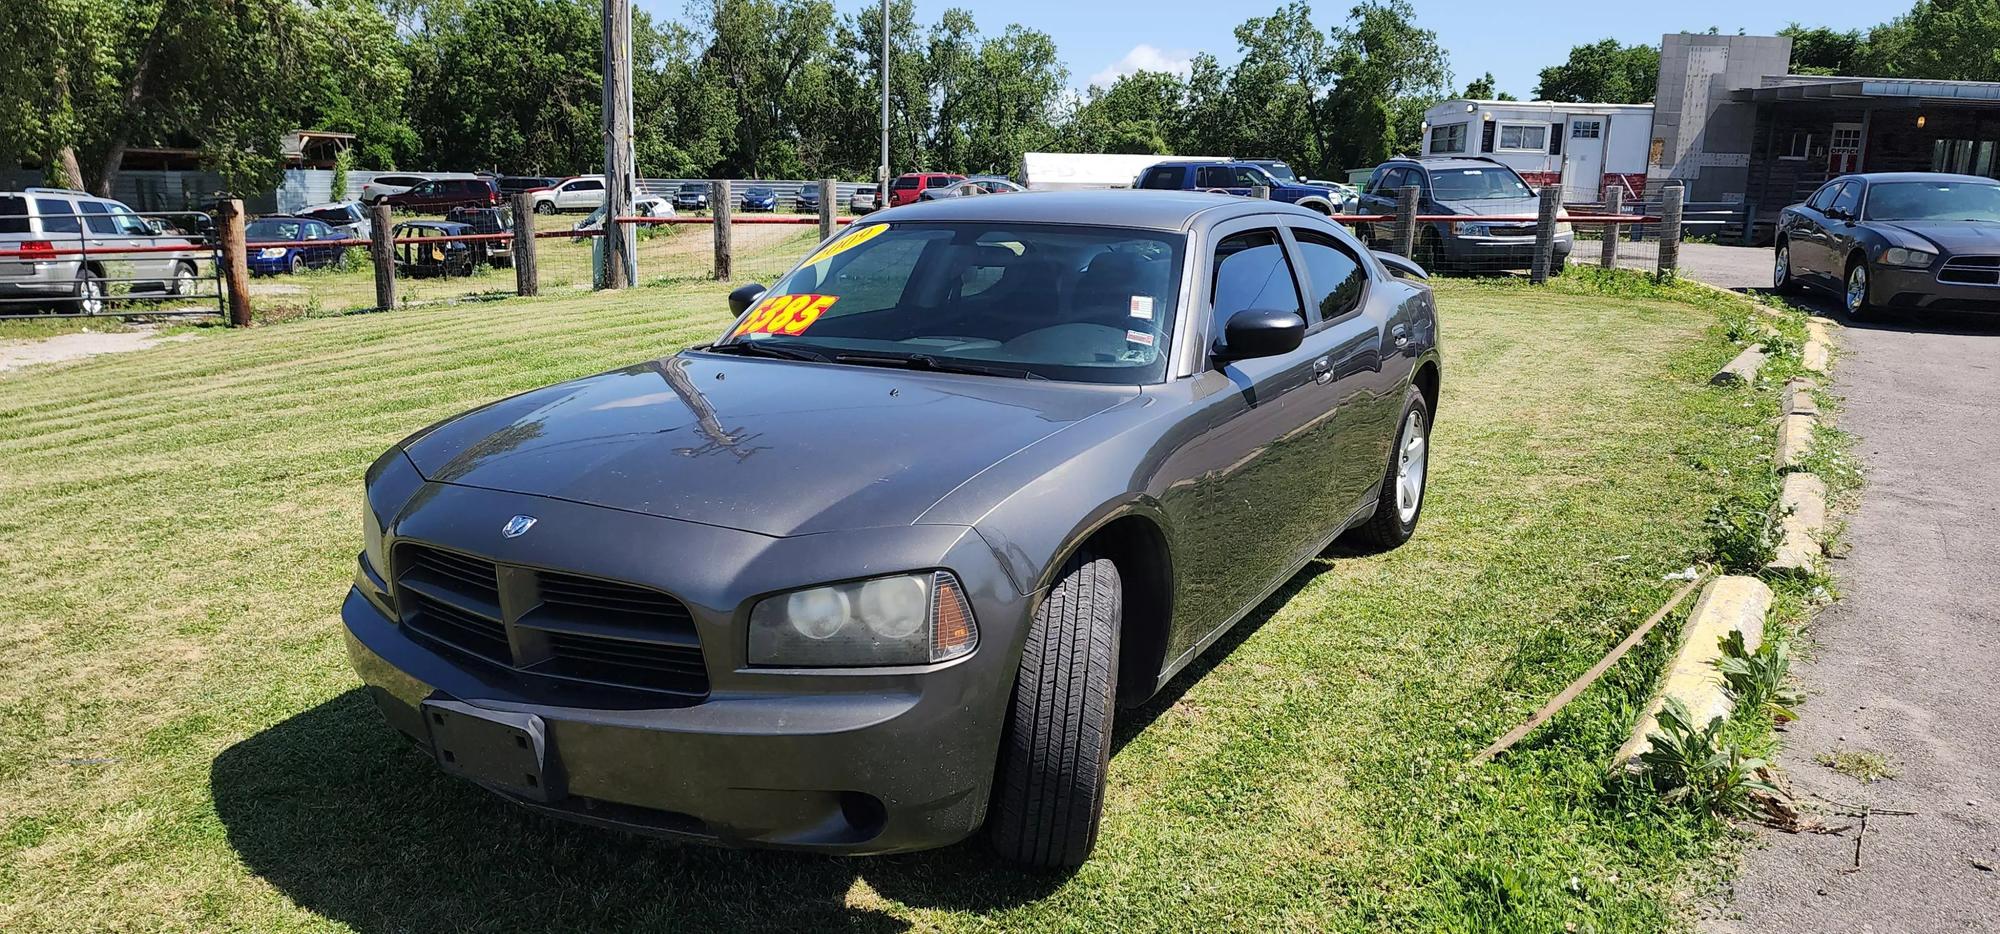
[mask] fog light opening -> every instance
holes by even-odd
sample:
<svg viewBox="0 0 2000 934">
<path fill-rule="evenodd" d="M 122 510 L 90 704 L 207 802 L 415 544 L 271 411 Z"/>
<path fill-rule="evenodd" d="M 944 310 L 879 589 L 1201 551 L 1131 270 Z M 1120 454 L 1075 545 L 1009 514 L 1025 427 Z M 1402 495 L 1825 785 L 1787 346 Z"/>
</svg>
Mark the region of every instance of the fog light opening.
<svg viewBox="0 0 2000 934">
<path fill-rule="evenodd" d="M 845 791 L 839 793 L 839 801 L 842 817 L 856 833 L 858 839 L 869 839 L 879 834 L 886 822 L 886 808 L 881 801 L 870 795 L 861 792 Z"/>
</svg>

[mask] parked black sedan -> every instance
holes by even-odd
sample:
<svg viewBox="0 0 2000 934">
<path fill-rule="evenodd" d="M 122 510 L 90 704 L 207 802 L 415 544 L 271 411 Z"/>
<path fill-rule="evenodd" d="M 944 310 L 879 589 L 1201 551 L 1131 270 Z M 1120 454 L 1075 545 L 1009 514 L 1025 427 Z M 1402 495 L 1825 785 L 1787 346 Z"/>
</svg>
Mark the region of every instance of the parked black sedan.
<svg viewBox="0 0 2000 934">
<path fill-rule="evenodd" d="M 695 840 L 855 854 L 949 845 L 984 827 L 1003 856 L 1037 866 L 1076 866 L 1095 845 L 1118 707 L 1141 704 L 1343 533 L 1369 548 L 1396 548 L 1416 531 L 1427 486 L 1428 440 L 1441 389 L 1434 296 L 1319 213 L 1287 204 L 1177 192 L 1084 191 L 923 203 L 883 212 L 828 241 L 769 289 L 751 283 L 729 295 L 737 319 L 711 344 L 505 399 L 418 432 L 368 469 L 362 555 L 342 612 L 350 658 L 388 722 L 435 756 L 442 769 L 556 816 Z"/>
<path fill-rule="evenodd" d="M 1781 291 L 1803 284 L 1828 289 L 1843 296 L 1846 310 L 1852 318 L 1894 309 L 2000 312 L 2000 182 L 1983 177 L 1934 173 L 1870 173 L 1843 176 L 1829 181 L 1804 203 L 1784 209 L 1776 228 L 1774 286 Z"/>
</svg>

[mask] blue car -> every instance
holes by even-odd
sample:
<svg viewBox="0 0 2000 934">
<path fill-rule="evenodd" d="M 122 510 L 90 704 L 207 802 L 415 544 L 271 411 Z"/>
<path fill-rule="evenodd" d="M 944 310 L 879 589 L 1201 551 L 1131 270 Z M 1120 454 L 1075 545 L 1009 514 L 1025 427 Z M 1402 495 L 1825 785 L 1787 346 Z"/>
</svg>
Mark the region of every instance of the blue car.
<svg viewBox="0 0 2000 934">
<path fill-rule="evenodd" d="M 752 211 L 772 211 L 776 209 L 777 197 L 773 188 L 761 186 L 746 188 L 740 199 L 740 209 L 747 212 Z"/>
<path fill-rule="evenodd" d="M 267 216 L 253 221 L 246 229 L 246 242 L 263 245 L 250 248 L 247 263 L 250 272 L 258 276 L 300 272 L 305 269 L 338 265 L 342 262 L 346 248 L 334 245 L 342 236 L 325 222 L 310 218 L 287 216 Z"/>
</svg>

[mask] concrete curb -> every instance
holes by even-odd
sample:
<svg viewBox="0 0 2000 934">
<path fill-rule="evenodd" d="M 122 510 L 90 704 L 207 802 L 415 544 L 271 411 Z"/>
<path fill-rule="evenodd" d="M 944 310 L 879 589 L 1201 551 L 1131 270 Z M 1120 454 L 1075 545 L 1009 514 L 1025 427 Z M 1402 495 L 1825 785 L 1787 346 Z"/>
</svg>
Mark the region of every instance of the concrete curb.
<svg viewBox="0 0 2000 934">
<path fill-rule="evenodd" d="M 1816 420 L 1812 414 L 1785 414 L 1778 435 L 1777 442 L 1776 465 L 1781 472 L 1798 470 L 1804 466 L 1805 459 L 1812 445 L 1813 431 Z"/>
<path fill-rule="evenodd" d="M 1814 569 L 1822 548 L 1823 532 L 1828 511 L 1826 487 L 1820 478 L 1810 473 L 1796 472 L 1785 475 L 1780 496 L 1780 544 L 1775 559 L 1767 566 L 1770 570 L 1789 573 L 1807 573 Z"/>
<path fill-rule="evenodd" d="M 1743 350 L 1734 358 L 1722 367 L 1710 380 L 1711 385 L 1747 385 L 1752 384 L 1768 357 L 1759 347 L 1753 346 Z"/>
<path fill-rule="evenodd" d="M 1817 416 L 1819 412 L 1816 400 L 1812 394 L 1819 387 L 1816 381 L 1803 377 L 1794 377 L 1785 384 L 1781 405 L 1781 412 L 1786 415 L 1800 415 Z"/>
<path fill-rule="evenodd" d="M 1709 583 L 1698 598 L 1683 629 L 1681 642 L 1662 678 L 1660 687 L 1648 702 L 1627 741 L 1616 752 L 1613 768 L 1635 773 L 1645 771 L 1639 757 L 1652 748 L 1651 735 L 1659 730 L 1658 715 L 1668 698 L 1679 699 L 1691 713 L 1696 726 L 1705 725 L 1712 717 L 1728 717 L 1734 705 L 1714 664 L 1722 655 L 1722 641 L 1732 632 L 1741 632 L 1746 647 L 1753 652 L 1761 643 L 1764 625 L 1773 597 L 1770 588 L 1755 577 L 1726 575 Z"/>
</svg>

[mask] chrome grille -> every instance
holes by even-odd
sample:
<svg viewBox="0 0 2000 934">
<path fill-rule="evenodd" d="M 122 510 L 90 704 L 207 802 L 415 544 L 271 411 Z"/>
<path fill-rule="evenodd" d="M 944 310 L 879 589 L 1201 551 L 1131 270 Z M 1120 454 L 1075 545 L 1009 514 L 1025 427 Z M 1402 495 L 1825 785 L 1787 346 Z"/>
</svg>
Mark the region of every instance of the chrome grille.
<svg viewBox="0 0 2000 934">
<path fill-rule="evenodd" d="M 1982 256 L 1956 256 L 1949 258 L 1941 268 L 1937 276 L 1939 283 L 2000 286 L 2000 256 Z"/>
</svg>

